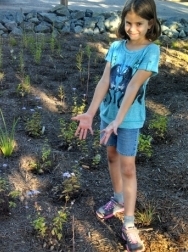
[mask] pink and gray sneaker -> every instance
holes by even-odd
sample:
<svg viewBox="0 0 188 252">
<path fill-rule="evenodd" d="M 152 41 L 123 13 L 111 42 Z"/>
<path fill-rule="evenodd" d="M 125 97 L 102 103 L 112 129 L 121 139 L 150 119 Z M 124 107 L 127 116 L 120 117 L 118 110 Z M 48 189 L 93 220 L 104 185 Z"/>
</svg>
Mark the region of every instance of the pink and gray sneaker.
<svg viewBox="0 0 188 252">
<path fill-rule="evenodd" d="M 123 238 L 126 242 L 126 247 L 128 252 L 143 252 L 144 250 L 144 245 L 139 236 L 139 233 L 137 228 L 136 227 L 132 227 L 128 228 L 123 227 L 122 230 L 122 236 Z"/>
<path fill-rule="evenodd" d="M 103 206 L 99 208 L 96 212 L 97 216 L 102 219 L 107 219 L 112 217 L 117 213 L 123 212 L 124 210 L 124 205 L 120 204 L 112 197 L 110 201 L 108 202 Z"/>
</svg>

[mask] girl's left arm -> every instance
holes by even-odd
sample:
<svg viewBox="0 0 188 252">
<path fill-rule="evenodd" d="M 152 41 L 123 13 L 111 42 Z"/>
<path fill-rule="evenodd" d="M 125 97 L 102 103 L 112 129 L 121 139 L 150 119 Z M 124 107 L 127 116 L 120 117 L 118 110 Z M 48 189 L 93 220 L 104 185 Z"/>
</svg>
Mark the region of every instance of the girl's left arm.
<svg viewBox="0 0 188 252">
<path fill-rule="evenodd" d="M 136 96 L 138 91 L 143 84 L 147 79 L 151 77 L 152 73 L 153 72 L 142 70 L 137 70 L 137 72 L 133 76 L 127 87 L 125 94 L 115 120 L 110 123 L 103 131 L 104 133 L 102 138 L 101 139 L 101 143 L 102 143 L 106 144 L 112 132 L 114 132 L 116 135 L 117 133 L 117 129 L 122 122 L 128 111 L 134 100 Z"/>
<path fill-rule="evenodd" d="M 115 119 L 116 123 L 117 121 L 118 126 L 121 124 L 125 116 L 133 102 L 136 96 L 138 91 L 143 84 L 147 79 L 151 77 L 152 73 L 152 72 L 147 71 L 143 70 L 138 70 L 134 76 L 132 78 L 128 85 L 123 99 L 119 110 Z"/>
</svg>

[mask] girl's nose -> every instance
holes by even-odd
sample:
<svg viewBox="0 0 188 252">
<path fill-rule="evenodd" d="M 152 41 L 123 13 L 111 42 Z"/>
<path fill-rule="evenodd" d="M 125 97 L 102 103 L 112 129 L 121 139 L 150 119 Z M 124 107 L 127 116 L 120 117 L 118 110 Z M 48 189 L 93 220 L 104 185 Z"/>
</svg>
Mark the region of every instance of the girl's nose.
<svg viewBox="0 0 188 252">
<path fill-rule="evenodd" d="M 131 32 L 135 30 L 135 26 L 133 24 L 132 26 L 131 24 L 130 29 Z"/>
</svg>

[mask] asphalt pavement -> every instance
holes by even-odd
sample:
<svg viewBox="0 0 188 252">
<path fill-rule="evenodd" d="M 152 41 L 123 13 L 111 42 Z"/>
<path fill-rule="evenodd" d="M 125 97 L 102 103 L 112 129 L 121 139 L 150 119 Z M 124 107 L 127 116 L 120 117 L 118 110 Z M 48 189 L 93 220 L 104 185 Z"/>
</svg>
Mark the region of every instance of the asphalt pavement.
<svg viewBox="0 0 188 252">
<path fill-rule="evenodd" d="M 68 8 L 71 10 L 83 10 L 90 9 L 96 12 L 115 11 L 122 10 L 125 0 L 83 0 L 85 1 L 76 0 L 72 1 L 70 0 L 67 2 L 69 3 Z M 0 0 L 0 10 L 17 10 L 21 9 L 24 11 L 29 11 L 34 9 L 37 10 L 46 11 L 59 4 L 61 0 Z M 168 1 L 162 0 L 155 0 L 157 8 L 157 13 L 159 18 L 163 18 L 164 19 L 172 17 L 184 18 L 188 20 L 188 2 L 180 2 L 172 0 L 172 1 L 166 0 Z"/>
</svg>

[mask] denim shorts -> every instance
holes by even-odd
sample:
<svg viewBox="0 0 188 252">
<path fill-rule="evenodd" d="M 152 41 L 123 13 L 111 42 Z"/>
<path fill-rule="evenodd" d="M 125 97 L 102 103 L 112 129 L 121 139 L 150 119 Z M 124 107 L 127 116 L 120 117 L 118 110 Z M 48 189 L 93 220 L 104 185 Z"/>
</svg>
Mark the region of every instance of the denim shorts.
<svg viewBox="0 0 188 252">
<path fill-rule="evenodd" d="M 112 146 L 116 147 L 116 151 L 120 154 L 124 156 L 136 156 L 137 152 L 139 135 L 139 129 L 132 129 L 118 128 L 117 133 L 117 135 L 116 136 L 113 132 L 111 135 L 106 145 L 107 146 Z M 108 125 L 106 122 L 102 121 L 101 120 L 100 130 L 101 130 L 105 129 Z M 102 137 L 103 133 L 102 132 L 100 137 Z"/>
</svg>

